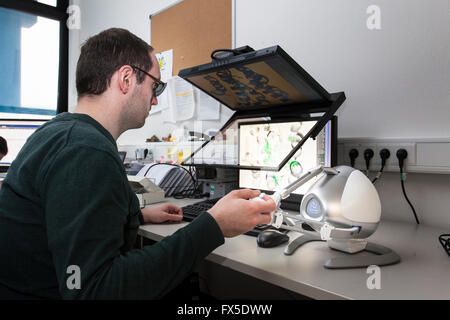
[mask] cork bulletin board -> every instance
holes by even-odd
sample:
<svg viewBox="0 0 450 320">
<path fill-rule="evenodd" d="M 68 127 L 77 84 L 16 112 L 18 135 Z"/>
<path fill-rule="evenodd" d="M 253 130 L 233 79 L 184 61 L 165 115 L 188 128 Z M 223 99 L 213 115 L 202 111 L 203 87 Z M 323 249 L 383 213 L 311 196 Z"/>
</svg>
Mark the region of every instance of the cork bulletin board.
<svg viewBox="0 0 450 320">
<path fill-rule="evenodd" d="M 173 75 L 177 75 L 180 70 L 202 64 L 211 62 L 210 54 L 214 49 L 232 49 L 232 0 L 183 0 L 183 1 L 165 10 L 150 16 L 151 30 L 151 44 L 157 53 L 173 49 Z"/>
</svg>

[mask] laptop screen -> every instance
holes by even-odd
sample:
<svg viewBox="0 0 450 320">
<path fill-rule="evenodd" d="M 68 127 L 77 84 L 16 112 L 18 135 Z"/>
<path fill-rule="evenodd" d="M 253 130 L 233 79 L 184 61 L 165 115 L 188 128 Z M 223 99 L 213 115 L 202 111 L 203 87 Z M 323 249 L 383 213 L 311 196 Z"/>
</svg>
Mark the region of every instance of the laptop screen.
<svg viewBox="0 0 450 320">
<path fill-rule="evenodd" d="M 4 138 L 7 142 L 8 149 L 8 153 L 0 162 L 0 166 L 10 166 L 15 159 L 27 140 L 40 126 L 46 122 L 41 120 L 35 121 L 26 121 L 4 120 L 0 120 L 0 136 Z"/>
</svg>

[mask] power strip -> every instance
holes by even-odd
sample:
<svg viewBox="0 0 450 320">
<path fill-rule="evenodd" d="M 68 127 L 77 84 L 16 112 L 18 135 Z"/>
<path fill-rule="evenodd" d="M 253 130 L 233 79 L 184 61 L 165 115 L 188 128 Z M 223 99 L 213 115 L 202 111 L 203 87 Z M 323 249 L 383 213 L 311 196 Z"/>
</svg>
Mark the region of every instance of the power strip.
<svg viewBox="0 0 450 320">
<path fill-rule="evenodd" d="M 363 156 L 364 150 L 369 148 L 373 150 L 375 155 L 371 162 L 371 171 L 379 171 L 381 164 L 381 160 L 379 156 L 380 150 L 384 148 L 389 149 L 391 155 L 386 164 L 384 172 L 399 172 L 398 161 L 395 155 L 398 149 L 404 148 L 408 153 L 408 157 L 405 161 L 405 172 L 429 173 L 444 174 L 450 174 L 450 139 L 380 139 L 358 138 L 346 138 L 338 140 L 338 164 L 350 165 L 349 153 L 351 149 L 357 149 L 360 156 L 356 159 L 355 168 L 362 170 L 366 170 L 365 162 Z"/>
</svg>

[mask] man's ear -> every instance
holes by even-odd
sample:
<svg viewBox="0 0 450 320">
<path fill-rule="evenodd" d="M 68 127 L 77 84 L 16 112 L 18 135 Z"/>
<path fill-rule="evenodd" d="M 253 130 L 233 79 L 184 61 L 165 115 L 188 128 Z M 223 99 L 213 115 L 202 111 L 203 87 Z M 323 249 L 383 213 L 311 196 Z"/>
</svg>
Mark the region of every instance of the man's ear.
<svg viewBox="0 0 450 320">
<path fill-rule="evenodd" d="M 122 94 L 126 94 L 130 92 L 131 88 L 135 83 L 135 79 L 133 67 L 127 65 L 126 66 L 122 66 L 117 72 L 118 72 L 118 84 L 119 88 L 122 93 Z"/>
</svg>

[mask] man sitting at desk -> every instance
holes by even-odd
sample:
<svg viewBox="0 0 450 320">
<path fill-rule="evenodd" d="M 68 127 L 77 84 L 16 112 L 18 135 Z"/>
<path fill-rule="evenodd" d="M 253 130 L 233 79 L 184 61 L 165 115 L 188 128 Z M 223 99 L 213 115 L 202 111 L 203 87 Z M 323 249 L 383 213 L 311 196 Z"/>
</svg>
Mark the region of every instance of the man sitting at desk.
<svg viewBox="0 0 450 320">
<path fill-rule="evenodd" d="M 164 205 L 141 210 L 136 196 L 129 186 L 123 165 L 118 154 L 116 140 L 125 130 L 143 127 L 152 105 L 157 105 L 157 97 L 166 86 L 160 81 L 159 66 L 152 47 L 124 29 L 109 29 L 91 38 L 83 45 L 77 66 L 76 79 L 79 103 L 73 113 L 60 114 L 37 130 L 28 140 L 19 156 L 11 166 L 0 193 L 0 299 L 147 299 L 161 297 L 181 282 L 192 270 L 196 264 L 224 242 L 224 237 L 232 237 L 251 230 L 258 224 L 269 223 L 270 216 L 262 213 L 275 210 L 275 203 L 267 197 L 261 202 L 244 200 L 259 195 L 259 191 L 243 190 L 232 192 L 218 202 L 214 207 L 174 234 L 154 245 L 132 250 L 139 225 L 143 223 L 158 223 L 166 221 L 182 221 L 181 209 L 172 205 Z"/>
</svg>

